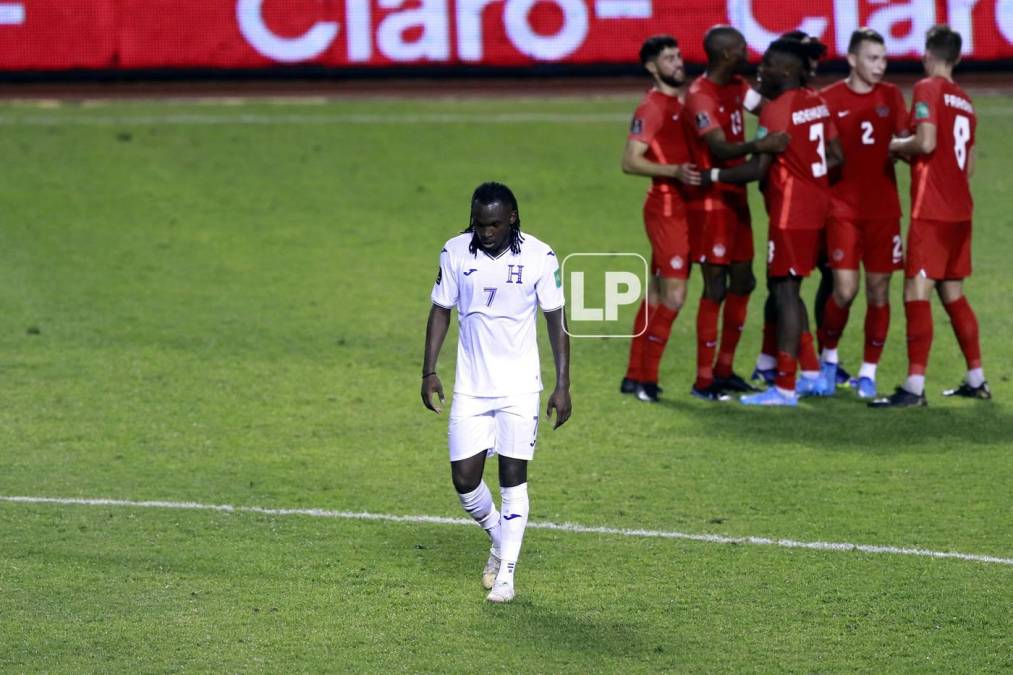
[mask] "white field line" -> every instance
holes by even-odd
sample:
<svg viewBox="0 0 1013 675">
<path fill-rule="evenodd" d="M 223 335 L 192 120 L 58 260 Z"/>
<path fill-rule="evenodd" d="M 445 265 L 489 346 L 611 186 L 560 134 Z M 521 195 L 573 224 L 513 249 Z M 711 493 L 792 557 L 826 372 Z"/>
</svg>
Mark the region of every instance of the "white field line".
<svg viewBox="0 0 1013 675">
<path fill-rule="evenodd" d="M 673 539 L 722 544 L 756 545 L 838 552 L 856 552 L 953 559 L 1013 566 L 1013 559 L 987 555 L 939 551 L 916 548 L 834 542 L 812 542 L 751 536 L 737 537 L 709 534 L 696 534 L 668 531 L 587 526 L 577 524 L 534 521 L 528 523 L 527 528 L 583 534 L 609 535 L 627 537 Z M 280 516 L 303 516 L 323 518 L 460 526 L 475 526 L 471 519 L 421 515 L 399 515 L 317 509 L 292 509 L 206 504 L 196 502 L 140 501 L 109 499 L 64 498 L 0 495 L 0 502 L 31 504 L 45 504 L 213 511 L 233 513 L 250 513 Z"/>
<path fill-rule="evenodd" d="M 27 114 L 0 115 L 0 126 L 106 126 L 187 125 L 365 125 L 514 124 L 543 123 L 582 124 L 625 122 L 629 120 L 630 113 L 580 113 L 519 112 L 515 113 L 425 113 L 403 114 L 366 113 L 308 114 L 279 113 L 275 114 L 253 113 L 225 113 L 221 114 L 177 113 L 138 115 L 73 115 Z"/>
</svg>

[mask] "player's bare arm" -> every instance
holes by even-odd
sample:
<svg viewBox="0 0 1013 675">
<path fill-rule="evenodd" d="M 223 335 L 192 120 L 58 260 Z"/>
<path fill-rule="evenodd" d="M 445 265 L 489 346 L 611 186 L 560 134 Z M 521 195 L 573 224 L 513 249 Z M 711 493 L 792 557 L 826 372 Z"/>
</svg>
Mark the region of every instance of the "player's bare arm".
<svg viewBox="0 0 1013 675">
<path fill-rule="evenodd" d="M 728 142 L 722 128 L 716 128 L 706 133 L 703 137 L 714 157 L 719 160 L 727 160 L 757 153 L 781 153 L 786 149 L 790 140 L 790 135 L 786 132 L 777 132 L 769 134 L 761 139 L 756 139 L 742 143 Z"/>
<path fill-rule="evenodd" d="M 547 325 L 549 339 L 553 355 L 556 374 L 556 383 L 555 388 L 549 398 L 546 411 L 547 417 L 551 418 L 553 409 L 556 411 L 556 420 L 552 428 L 557 428 L 566 422 L 571 414 L 572 407 L 569 389 L 570 384 L 569 369 L 570 349 L 569 338 L 564 329 L 564 320 L 562 308 L 544 313 Z"/>
<path fill-rule="evenodd" d="M 756 153 L 747 162 L 734 167 L 722 169 L 712 169 L 711 173 L 706 177 L 709 182 L 721 182 L 737 184 L 743 184 L 760 180 L 766 175 L 773 160 L 773 155 L 765 153 Z"/>
<path fill-rule="evenodd" d="M 427 323 L 421 389 L 421 396 L 423 404 L 426 408 L 438 414 L 442 413 L 442 405 L 445 401 L 443 386 L 436 372 L 436 366 L 439 354 L 450 324 L 451 310 L 434 304 L 431 307 Z M 435 405 L 431 399 L 434 393 L 438 396 L 440 403 Z"/>
<path fill-rule="evenodd" d="M 896 137 L 891 140 L 889 148 L 891 153 L 903 156 L 925 155 L 930 154 L 935 150 L 937 139 L 937 130 L 936 125 L 929 122 L 923 122 L 917 125 L 916 134 L 905 137 Z"/>
<path fill-rule="evenodd" d="M 844 164 L 845 158 L 842 146 L 838 138 L 832 138 L 827 145 L 827 166 L 828 170 L 836 169 Z"/>
<path fill-rule="evenodd" d="M 663 164 L 650 161 L 645 155 L 650 146 L 642 141 L 628 139 L 625 147 L 622 160 L 622 169 L 625 174 L 652 177 L 662 177 L 673 178 L 685 184 L 692 185 L 699 185 L 701 181 L 700 172 L 696 170 L 696 166 L 690 163 L 676 164 Z"/>
</svg>

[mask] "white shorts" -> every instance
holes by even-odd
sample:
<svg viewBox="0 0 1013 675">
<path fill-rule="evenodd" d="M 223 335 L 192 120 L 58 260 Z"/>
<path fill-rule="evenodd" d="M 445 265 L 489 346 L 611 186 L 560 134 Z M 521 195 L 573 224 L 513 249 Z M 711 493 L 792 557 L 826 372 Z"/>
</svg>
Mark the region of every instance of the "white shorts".
<svg viewBox="0 0 1013 675">
<path fill-rule="evenodd" d="M 533 458 L 536 441 L 539 416 L 540 398 L 539 391 L 534 393 L 492 398 L 454 394 L 449 418 L 449 447 L 450 461 L 458 461 L 475 455 L 482 451 L 487 451 L 487 457 L 496 454 L 516 459 L 529 460 Z"/>
</svg>

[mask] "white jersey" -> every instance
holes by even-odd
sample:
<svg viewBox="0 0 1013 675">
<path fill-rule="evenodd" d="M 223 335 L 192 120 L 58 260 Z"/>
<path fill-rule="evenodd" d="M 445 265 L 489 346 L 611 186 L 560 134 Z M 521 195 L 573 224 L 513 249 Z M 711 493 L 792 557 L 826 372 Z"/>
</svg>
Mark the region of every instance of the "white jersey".
<svg viewBox="0 0 1013 675">
<path fill-rule="evenodd" d="M 494 259 L 479 247 L 474 255 L 469 251 L 473 233 L 464 233 L 448 241 L 440 254 L 440 269 L 431 295 L 432 303 L 448 309 L 458 308 L 459 336 L 454 392 L 477 397 L 499 397 L 542 391 L 535 324 L 537 308 L 547 311 L 559 309 L 564 303 L 557 257 L 550 247 L 530 234 L 524 233 L 520 254 L 515 254 L 508 248 Z"/>
</svg>

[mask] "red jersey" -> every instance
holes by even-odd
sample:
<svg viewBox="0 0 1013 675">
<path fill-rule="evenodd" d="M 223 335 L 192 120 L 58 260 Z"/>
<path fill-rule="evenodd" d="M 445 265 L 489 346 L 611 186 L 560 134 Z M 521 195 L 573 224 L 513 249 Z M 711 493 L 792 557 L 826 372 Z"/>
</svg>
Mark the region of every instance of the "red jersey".
<svg viewBox="0 0 1013 675">
<path fill-rule="evenodd" d="M 790 134 L 790 143 L 784 152 L 774 156 L 767 176 L 764 196 L 772 229 L 821 229 L 828 214 L 830 197 L 827 174 L 826 149 L 829 142 L 839 135 L 826 103 L 818 93 L 808 88 L 798 88 L 783 93 L 776 99 L 765 104 L 760 117 L 758 133 L 760 137 L 772 132 L 785 131 Z"/>
<path fill-rule="evenodd" d="M 971 221 L 973 202 L 969 185 L 968 160 L 975 141 L 976 117 L 970 98 L 958 85 L 941 77 L 924 78 L 915 85 L 910 116 L 910 128 L 915 133 L 918 123 L 931 123 L 936 126 L 937 136 L 936 149 L 930 154 L 916 156 L 912 163 L 911 197 L 912 201 L 911 218 L 944 221 Z"/>
<path fill-rule="evenodd" d="M 747 94 L 751 89 L 747 81 L 735 74 L 726 85 L 719 85 L 705 75 L 695 80 L 690 87 L 686 98 L 684 120 L 691 159 L 701 172 L 714 168 L 728 168 L 744 163 L 746 158 L 742 157 L 721 161 L 714 158 L 703 136 L 715 129 L 722 129 L 727 141 L 731 143 L 741 143 L 745 141 L 744 124 L 744 104 Z M 746 187 L 724 183 L 716 183 L 707 188 L 694 188 L 687 190 L 688 208 L 712 211 L 728 208 L 722 201 L 722 195 L 745 195 Z"/>
<path fill-rule="evenodd" d="M 646 95 L 634 113 L 628 139 L 640 141 L 650 146 L 644 156 L 650 161 L 662 164 L 680 164 L 690 161 L 685 132 L 680 116 L 683 106 L 677 97 L 667 95 L 652 88 Z M 652 185 L 648 194 L 653 196 L 671 194 L 681 197 L 678 181 L 674 178 L 652 177 Z"/>
<path fill-rule="evenodd" d="M 820 93 L 827 103 L 839 132 L 845 161 L 839 172 L 839 179 L 831 184 L 831 214 L 836 217 L 851 220 L 900 218 L 901 212 L 893 163 L 889 156 L 889 145 L 891 138 L 907 129 L 907 114 L 905 102 L 899 89 L 891 84 L 879 83 L 868 93 L 856 93 L 842 80 L 823 89 Z"/>
</svg>

